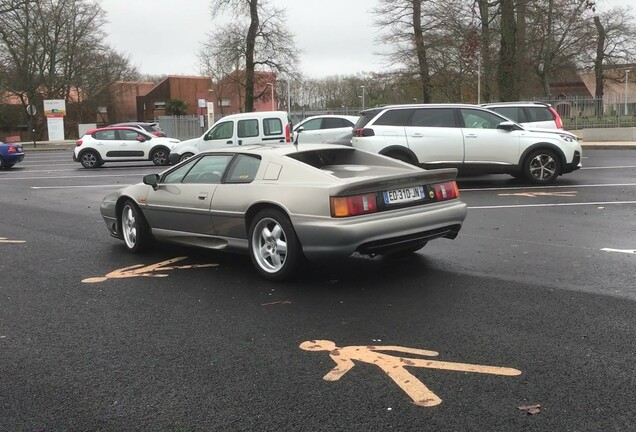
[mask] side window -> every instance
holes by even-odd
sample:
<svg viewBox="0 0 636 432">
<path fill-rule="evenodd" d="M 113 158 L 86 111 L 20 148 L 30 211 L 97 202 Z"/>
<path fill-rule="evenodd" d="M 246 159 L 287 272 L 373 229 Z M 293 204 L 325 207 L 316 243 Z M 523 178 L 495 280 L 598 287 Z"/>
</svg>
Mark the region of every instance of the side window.
<svg viewBox="0 0 636 432">
<path fill-rule="evenodd" d="M 232 155 L 208 155 L 200 158 L 198 162 L 194 166 L 185 176 L 182 181 L 182 183 L 213 184 L 220 183 L 224 173 L 233 157 Z"/>
<path fill-rule="evenodd" d="M 178 168 L 164 175 L 163 179 L 162 179 L 161 183 L 181 183 L 186 174 L 188 173 L 197 162 L 199 158 L 191 158 L 184 164 Z"/>
<path fill-rule="evenodd" d="M 249 183 L 253 181 L 255 177 L 261 162 L 259 158 L 253 156 L 243 155 L 239 155 L 235 160 L 230 168 L 226 183 Z"/>
<path fill-rule="evenodd" d="M 237 125 L 238 137 L 241 138 L 255 137 L 259 136 L 259 132 L 258 121 L 257 119 L 251 119 L 247 120 L 239 120 Z"/>
<path fill-rule="evenodd" d="M 303 127 L 305 131 L 316 130 L 321 129 L 321 125 L 322 119 L 313 119 L 308 121 L 307 121 L 301 126 Z"/>
<path fill-rule="evenodd" d="M 528 113 L 529 121 L 533 122 L 546 121 L 553 121 L 554 117 L 546 107 L 542 106 L 527 108 L 526 109 Z"/>
<path fill-rule="evenodd" d="M 283 129 L 281 120 L 277 118 L 264 118 L 263 123 L 264 135 L 266 136 L 279 135 L 283 134 Z"/>
<path fill-rule="evenodd" d="M 224 122 L 218 124 L 212 128 L 208 134 L 206 135 L 206 139 L 210 140 L 211 139 L 231 139 L 233 136 L 233 121 L 228 121 Z"/>
<path fill-rule="evenodd" d="M 410 126 L 421 127 L 456 127 L 456 124 L 454 114 L 454 109 L 432 108 L 428 108 L 424 109 L 416 109 L 411 119 Z"/>
<path fill-rule="evenodd" d="M 412 115 L 414 111 L 413 109 L 392 109 L 394 110 L 389 110 L 380 116 L 373 124 L 374 125 L 399 126 L 406 126 L 409 122 L 409 120 Z"/>
<path fill-rule="evenodd" d="M 325 129 L 341 128 L 354 126 L 352 124 L 343 119 L 337 118 L 324 118 L 322 124 L 322 128 Z"/>
<path fill-rule="evenodd" d="M 497 107 L 492 110 L 516 122 L 524 122 L 523 109 L 518 107 Z"/>
<path fill-rule="evenodd" d="M 98 131 L 94 133 L 93 137 L 97 140 L 115 140 L 116 138 L 116 130 L 105 130 L 101 131 Z"/>
<path fill-rule="evenodd" d="M 493 113 L 485 111 L 469 109 L 460 109 L 464 124 L 464 128 L 496 129 L 499 124 L 505 120 Z"/>
<path fill-rule="evenodd" d="M 136 140 L 138 136 L 142 136 L 145 140 L 147 138 L 138 132 L 131 130 L 127 129 L 123 130 L 123 129 L 117 131 L 119 135 L 119 139 L 124 140 L 132 141 Z"/>
</svg>

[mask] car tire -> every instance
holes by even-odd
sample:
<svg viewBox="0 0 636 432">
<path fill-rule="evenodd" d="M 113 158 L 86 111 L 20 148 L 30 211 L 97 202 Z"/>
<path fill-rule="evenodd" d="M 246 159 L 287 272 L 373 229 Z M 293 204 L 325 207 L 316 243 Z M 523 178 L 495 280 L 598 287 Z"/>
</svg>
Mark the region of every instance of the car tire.
<svg viewBox="0 0 636 432">
<path fill-rule="evenodd" d="M 80 162 L 83 167 L 89 169 L 96 168 L 100 167 L 103 163 L 99 155 L 96 151 L 88 150 L 80 155 Z"/>
<path fill-rule="evenodd" d="M 298 268 L 302 260 L 302 248 L 291 222 L 285 213 L 277 209 L 271 208 L 260 211 L 251 221 L 249 231 L 249 251 L 252 262 L 258 273 L 265 278 L 274 281 L 282 281 L 292 276 Z"/>
<path fill-rule="evenodd" d="M 140 253 L 148 249 L 152 244 L 153 240 L 150 228 L 143 214 L 134 202 L 128 200 L 124 202 L 121 212 L 121 233 L 128 251 L 132 253 Z"/>
<path fill-rule="evenodd" d="M 166 151 L 168 150 L 161 148 L 160 148 L 153 150 L 153 151 L 151 155 L 151 159 L 155 165 L 162 166 L 168 165 L 169 163 L 169 151 Z"/>
<path fill-rule="evenodd" d="M 14 166 L 14 164 L 10 164 L 5 161 L 1 156 L 0 158 L 0 169 L 8 169 Z"/>
<path fill-rule="evenodd" d="M 180 157 L 179 162 L 185 161 L 184 160 L 188 159 L 193 156 L 193 153 L 185 153 Z"/>
<path fill-rule="evenodd" d="M 560 160 L 556 154 L 551 150 L 545 149 L 542 149 L 531 152 L 524 161 L 523 172 L 527 180 L 535 184 L 549 184 L 554 182 L 561 173 L 561 165 Z"/>
<path fill-rule="evenodd" d="M 387 156 L 400 161 L 415 165 L 415 164 L 411 157 L 407 154 L 401 151 L 391 151 L 386 154 L 386 156 Z"/>
</svg>

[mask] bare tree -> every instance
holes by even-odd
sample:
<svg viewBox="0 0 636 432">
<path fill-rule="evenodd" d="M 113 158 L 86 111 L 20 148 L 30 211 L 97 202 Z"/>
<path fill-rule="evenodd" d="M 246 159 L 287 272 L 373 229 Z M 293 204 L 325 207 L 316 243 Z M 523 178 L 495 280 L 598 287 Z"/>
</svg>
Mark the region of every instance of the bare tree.
<svg viewBox="0 0 636 432">
<path fill-rule="evenodd" d="M 244 89 L 245 101 L 245 111 L 249 112 L 254 110 L 254 100 L 264 96 L 266 89 L 257 95 L 254 94 L 255 84 L 255 71 L 265 70 L 291 74 L 296 70 L 297 57 L 293 36 L 285 25 L 286 11 L 271 5 L 265 0 L 212 0 L 211 11 L 213 19 L 220 19 L 223 12 L 230 12 L 235 21 L 229 25 L 218 26 L 223 29 L 212 33 L 200 51 L 199 56 L 202 69 L 208 69 L 213 77 L 227 76 L 231 65 L 235 66 L 235 79 L 239 80 Z M 244 67 L 244 73 L 238 72 Z"/>
</svg>

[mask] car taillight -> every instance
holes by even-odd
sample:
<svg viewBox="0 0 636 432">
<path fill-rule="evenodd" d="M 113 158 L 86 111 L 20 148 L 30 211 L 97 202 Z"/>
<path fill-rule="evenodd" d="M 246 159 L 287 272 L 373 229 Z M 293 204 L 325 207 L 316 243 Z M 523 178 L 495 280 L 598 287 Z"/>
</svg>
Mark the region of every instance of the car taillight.
<svg viewBox="0 0 636 432">
<path fill-rule="evenodd" d="M 548 107 L 549 111 L 553 114 L 556 125 L 558 129 L 563 129 L 563 125 L 562 120 L 559 114 L 552 106 Z"/>
<path fill-rule="evenodd" d="M 152 133 L 154 134 L 153 135 L 157 137 L 161 137 L 161 133 L 156 131 Z"/>
<path fill-rule="evenodd" d="M 366 128 L 363 128 L 359 129 L 354 129 L 353 132 L 353 136 L 358 137 L 363 137 L 374 136 L 374 130 L 372 129 Z"/>
<path fill-rule="evenodd" d="M 377 199 L 375 194 L 367 194 L 362 195 L 343 197 L 331 197 L 331 213 L 332 217 L 345 217 L 377 212 Z"/>
<path fill-rule="evenodd" d="M 12 145 L 11 147 L 10 145 L 7 151 L 9 153 L 15 153 L 17 152 L 16 148 Z"/>
<path fill-rule="evenodd" d="M 84 142 L 80 139 L 81 140 L 76 141 L 76 146 L 78 147 L 82 145 L 83 143 Z"/>
<path fill-rule="evenodd" d="M 458 198 L 460 194 L 456 181 L 447 182 L 435 184 L 432 185 L 437 200 L 440 201 L 453 199 Z"/>
<path fill-rule="evenodd" d="M 291 127 L 290 123 L 287 123 L 285 127 L 285 142 L 290 143 L 291 141 Z"/>
</svg>

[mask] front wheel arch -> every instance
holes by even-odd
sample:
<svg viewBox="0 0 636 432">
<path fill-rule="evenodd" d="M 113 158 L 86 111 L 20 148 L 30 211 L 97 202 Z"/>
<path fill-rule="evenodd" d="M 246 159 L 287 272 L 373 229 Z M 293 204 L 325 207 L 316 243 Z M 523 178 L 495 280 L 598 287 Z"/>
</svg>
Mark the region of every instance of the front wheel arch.
<svg viewBox="0 0 636 432">
<path fill-rule="evenodd" d="M 553 144 L 541 142 L 532 145 L 525 150 L 520 157 L 518 165 L 523 172 L 523 165 L 527 159 L 528 155 L 533 152 L 537 150 L 545 149 L 553 151 L 558 158 L 560 163 L 562 167 L 566 165 L 566 159 L 565 155 L 561 149 L 557 146 Z"/>
<path fill-rule="evenodd" d="M 393 145 L 385 148 L 380 151 L 379 154 L 399 160 L 413 165 L 418 165 L 419 162 L 417 157 L 414 152 L 410 149 L 406 147 Z"/>
</svg>

